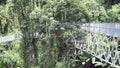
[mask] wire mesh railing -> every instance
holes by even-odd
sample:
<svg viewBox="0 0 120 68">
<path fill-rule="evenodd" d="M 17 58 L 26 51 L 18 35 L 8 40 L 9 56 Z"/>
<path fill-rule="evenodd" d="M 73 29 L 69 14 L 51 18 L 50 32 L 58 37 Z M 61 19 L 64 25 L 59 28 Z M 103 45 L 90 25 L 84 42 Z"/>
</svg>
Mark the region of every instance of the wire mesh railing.
<svg viewBox="0 0 120 68">
<path fill-rule="evenodd" d="M 120 45 L 120 39 L 119 41 L 120 33 L 120 24 L 116 23 L 89 23 L 85 24 L 82 24 L 84 25 L 80 27 L 87 32 L 87 37 L 86 35 L 85 39 L 81 40 L 75 40 L 75 44 L 76 48 L 77 48 L 83 51 L 88 53 L 89 54 L 98 58 L 102 61 L 107 62 L 107 63 L 112 65 L 113 67 L 120 68 L 120 49 L 119 51 Z"/>
</svg>

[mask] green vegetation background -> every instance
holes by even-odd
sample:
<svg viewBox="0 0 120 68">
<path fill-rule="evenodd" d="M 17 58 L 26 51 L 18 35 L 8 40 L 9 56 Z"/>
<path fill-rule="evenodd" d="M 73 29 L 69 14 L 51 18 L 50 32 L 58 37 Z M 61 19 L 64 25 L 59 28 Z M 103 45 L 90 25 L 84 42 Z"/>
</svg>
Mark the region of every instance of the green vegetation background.
<svg viewBox="0 0 120 68">
<path fill-rule="evenodd" d="M 83 31 L 77 28 L 76 24 L 80 24 L 88 22 L 120 22 L 120 0 L 0 0 L 0 36 L 4 36 L 16 34 L 20 33 L 24 37 L 20 40 L 16 40 L 12 42 L 2 43 L 0 43 L 0 52 L 1 50 L 0 57 L 0 68 L 75 68 L 75 64 L 76 58 L 75 60 L 76 55 L 74 54 L 75 50 L 74 44 L 70 41 L 71 37 L 71 34 L 75 35 L 78 38 L 82 39 L 85 35 Z M 39 35 L 36 39 L 35 33 L 39 31 Z M 81 57 L 80 58 L 82 62 L 86 58 Z"/>
</svg>

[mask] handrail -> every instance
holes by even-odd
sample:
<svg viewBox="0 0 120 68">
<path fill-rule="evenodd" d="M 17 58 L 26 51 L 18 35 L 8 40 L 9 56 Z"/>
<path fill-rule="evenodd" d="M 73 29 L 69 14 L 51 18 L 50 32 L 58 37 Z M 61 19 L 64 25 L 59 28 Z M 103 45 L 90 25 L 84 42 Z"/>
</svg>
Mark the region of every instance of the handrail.
<svg viewBox="0 0 120 68">
<path fill-rule="evenodd" d="M 87 32 L 87 37 L 83 40 L 85 41 L 77 40 L 76 40 L 75 44 L 76 48 L 77 48 L 89 54 L 90 54 L 95 57 L 100 59 L 100 60 L 105 62 L 111 65 L 116 68 L 120 68 L 120 50 L 119 52 L 118 48 L 120 44 L 117 42 L 119 42 L 120 34 L 120 24 L 118 23 L 86 23 L 82 25 L 81 28 Z"/>
</svg>

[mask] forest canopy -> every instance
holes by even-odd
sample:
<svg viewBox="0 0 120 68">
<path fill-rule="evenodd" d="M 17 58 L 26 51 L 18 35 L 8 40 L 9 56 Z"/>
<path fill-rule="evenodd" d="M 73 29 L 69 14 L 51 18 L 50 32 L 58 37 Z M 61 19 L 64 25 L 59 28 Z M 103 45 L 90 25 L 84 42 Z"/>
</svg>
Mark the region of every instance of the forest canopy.
<svg viewBox="0 0 120 68">
<path fill-rule="evenodd" d="M 85 32 L 80 29 L 78 29 L 78 24 L 86 23 L 91 22 L 120 22 L 120 0 L 0 0 L 0 36 L 9 36 L 14 34 L 18 34 L 22 35 L 22 39 L 13 41 L 12 42 L 0 43 L 0 52 L 1 50 L 0 57 L 0 68 L 34 68 L 32 67 L 39 68 L 67 68 L 72 67 L 70 68 L 75 68 L 76 64 L 75 63 L 75 58 L 76 56 L 74 55 L 75 49 L 74 45 L 72 41 L 70 41 L 71 37 L 71 34 L 75 35 L 78 40 L 78 38 L 82 39 L 86 35 Z M 39 36 L 36 36 L 38 32 Z M 74 60 L 69 60 L 72 58 Z M 86 58 L 82 58 L 83 60 Z"/>
</svg>

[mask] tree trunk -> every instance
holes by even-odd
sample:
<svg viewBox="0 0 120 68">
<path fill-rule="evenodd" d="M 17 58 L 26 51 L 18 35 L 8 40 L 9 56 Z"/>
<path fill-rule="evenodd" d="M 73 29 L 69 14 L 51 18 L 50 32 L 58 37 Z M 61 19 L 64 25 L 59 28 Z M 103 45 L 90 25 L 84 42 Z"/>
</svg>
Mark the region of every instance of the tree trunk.
<svg viewBox="0 0 120 68">
<path fill-rule="evenodd" d="M 36 44 L 37 40 L 38 39 L 34 38 L 33 37 L 32 42 L 33 54 L 34 58 L 33 56 L 34 62 L 35 67 L 38 63 L 38 49 Z"/>
</svg>

